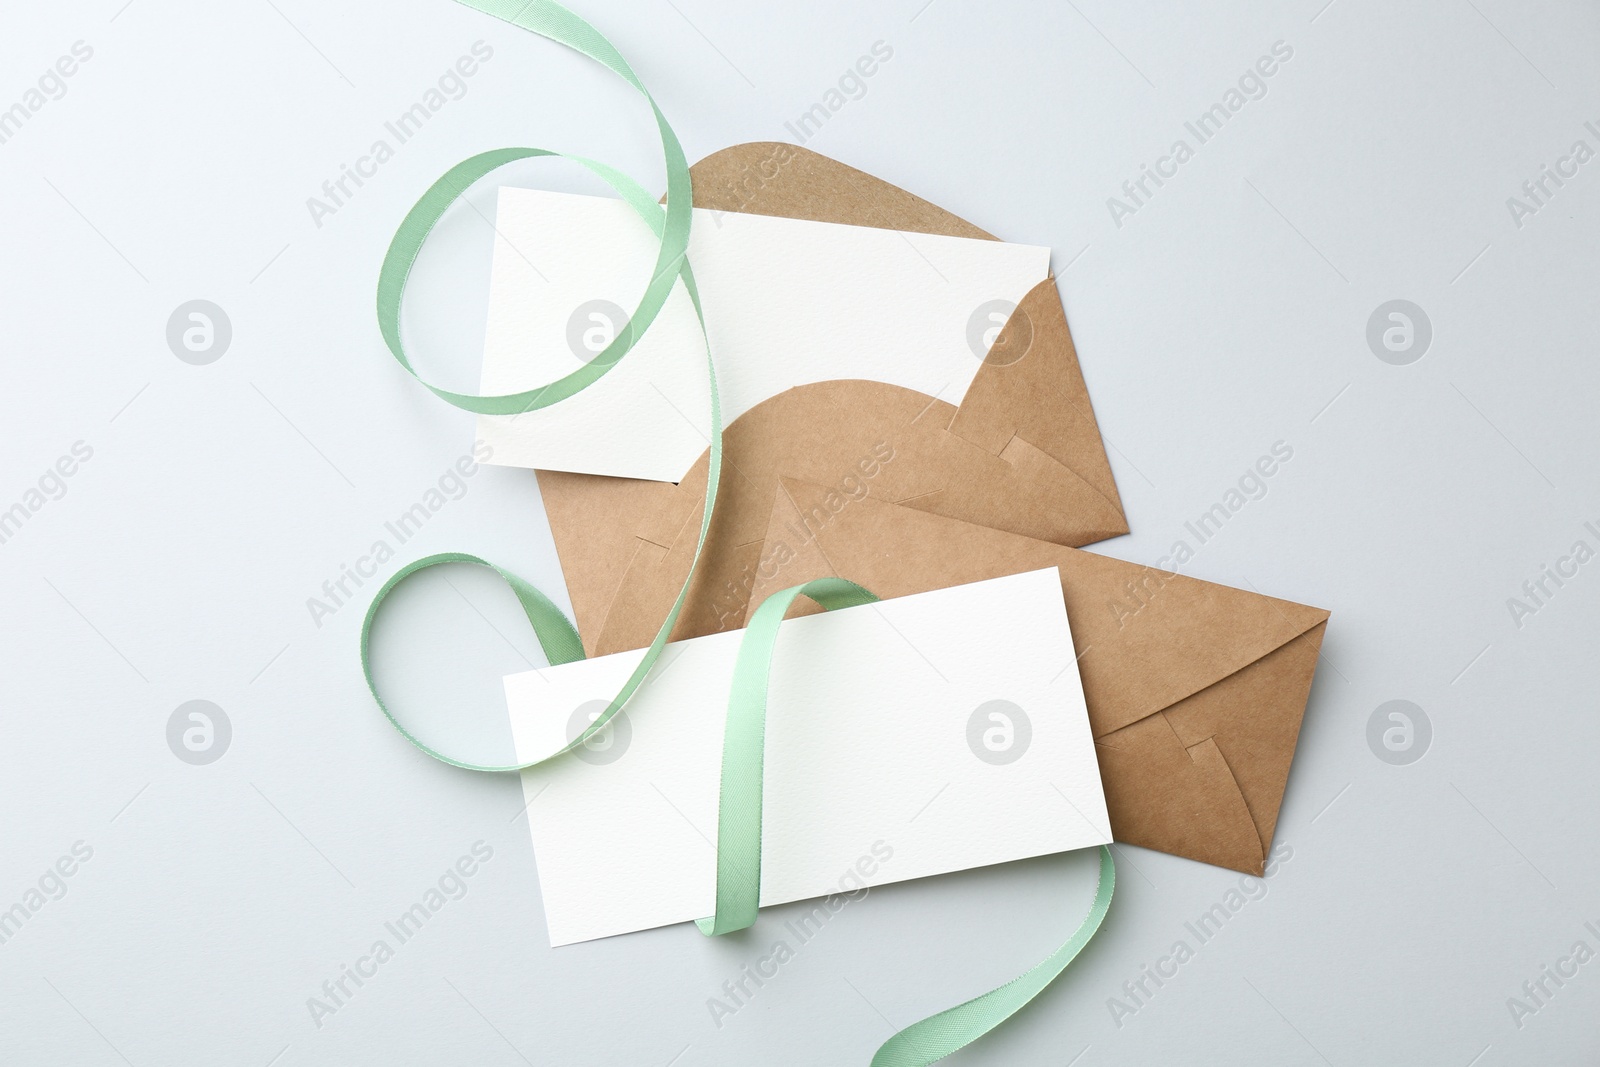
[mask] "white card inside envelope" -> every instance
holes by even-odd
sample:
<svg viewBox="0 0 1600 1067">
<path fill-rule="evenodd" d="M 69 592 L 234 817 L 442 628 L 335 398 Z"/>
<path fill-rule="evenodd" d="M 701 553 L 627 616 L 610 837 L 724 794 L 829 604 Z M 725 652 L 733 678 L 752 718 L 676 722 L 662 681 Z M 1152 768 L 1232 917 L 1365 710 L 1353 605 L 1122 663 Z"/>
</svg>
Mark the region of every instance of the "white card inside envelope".
<svg viewBox="0 0 1600 1067">
<path fill-rule="evenodd" d="M 766 737 L 761 904 L 783 903 L 854 889 L 858 861 L 872 856 L 870 884 L 906 880 L 1110 842 L 1109 821 L 1057 571 L 1050 568 L 787 621 L 772 666 Z M 692 639 L 670 646 L 656 670 L 590 753 L 578 751 L 522 774 L 550 941 L 560 945 L 706 917 L 714 910 L 718 794 L 727 691 L 742 630 Z M 642 653 L 633 651 L 510 676 L 505 681 L 518 757 L 531 760 L 563 746 L 618 690 Z"/>
<path fill-rule="evenodd" d="M 1048 248 L 699 209 L 691 228 L 690 259 L 704 308 L 725 423 L 787 388 L 818 381 L 859 378 L 898 384 L 959 404 L 1007 310 L 1048 275 Z M 570 373 L 608 344 L 642 292 L 659 245 L 642 220 L 620 200 L 516 188 L 501 188 L 481 390 L 492 395 L 527 390 Z M 700 329 L 681 281 L 644 337 L 606 376 L 573 398 L 530 414 L 480 418 L 478 431 L 499 464 L 676 482 L 708 446 L 710 431 L 708 379 Z"/>
</svg>

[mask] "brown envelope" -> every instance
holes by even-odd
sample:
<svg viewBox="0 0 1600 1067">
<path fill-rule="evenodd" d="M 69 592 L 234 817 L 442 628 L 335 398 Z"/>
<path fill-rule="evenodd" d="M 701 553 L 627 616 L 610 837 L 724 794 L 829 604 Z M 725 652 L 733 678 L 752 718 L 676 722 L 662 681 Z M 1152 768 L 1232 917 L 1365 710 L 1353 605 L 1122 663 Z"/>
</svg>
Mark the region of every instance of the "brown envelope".
<svg viewBox="0 0 1600 1067">
<path fill-rule="evenodd" d="M 1060 572 L 1115 839 L 1258 875 L 1263 872 L 1329 612 L 864 497 L 842 500 L 827 487 L 782 477 L 764 540 L 764 565 L 751 595 L 753 605 L 779 589 L 822 576 L 843 576 L 889 598 L 1051 566 Z"/>
<path fill-rule="evenodd" d="M 830 382 L 790 391 L 759 405 L 725 428 L 725 466 L 715 523 L 696 584 L 674 636 L 679 639 L 737 626 L 744 614 L 777 473 L 840 486 L 851 493 L 863 482 L 872 496 L 1068 545 L 1082 545 L 1125 533 L 1128 529 L 1054 282 L 1046 279 L 1026 296 L 1000 331 L 959 407 L 916 392 L 875 382 Z M 648 645 L 690 570 L 709 461 L 704 455 L 678 485 L 541 471 L 538 478 L 586 651 L 598 654 Z M 696 206 L 985 239 L 992 236 L 917 197 L 855 169 L 792 145 L 754 142 L 721 151 L 692 167 Z"/>
</svg>

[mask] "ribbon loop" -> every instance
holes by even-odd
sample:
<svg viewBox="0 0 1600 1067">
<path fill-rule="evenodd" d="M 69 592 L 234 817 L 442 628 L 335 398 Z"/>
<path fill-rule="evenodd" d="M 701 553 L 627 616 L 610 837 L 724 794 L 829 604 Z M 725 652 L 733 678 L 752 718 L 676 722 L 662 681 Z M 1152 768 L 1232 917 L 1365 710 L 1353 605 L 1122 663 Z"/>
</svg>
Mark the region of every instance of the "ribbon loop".
<svg viewBox="0 0 1600 1067">
<path fill-rule="evenodd" d="M 624 173 L 593 160 L 538 148 L 507 148 L 477 154 L 447 171 L 407 213 L 389 247 L 380 272 L 377 303 L 380 332 L 397 363 L 439 397 L 456 407 L 482 414 L 511 415 L 546 407 L 571 397 L 604 375 L 628 353 L 659 313 L 674 286 L 681 280 L 704 334 L 703 314 L 687 255 L 691 217 L 691 178 L 681 146 L 658 106 L 614 47 L 588 23 L 552 0 L 458 0 L 469 6 L 556 41 L 592 58 L 619 75 L 645 97 L 657 122 L 666 162 L 668 191 L 664 207 Z M 574 160 L 610 184 L 660 239 L 656 262 L 642 299 L 623 330 L 593 360 L 568 375 L 531 390 L 496 396 L 463 394 L 432 385 L 419 376 L 406 353 L 401 338 L 401 309 L 407 280 L 432 229 L 469 185 L 509 162 L 544 156 Z M 461 760 L 423 744 L 401 725 L 382 700 L 371 672 L 369 643 L 372 622 L 388 594 L 406 575 L 445 560 L 436 556 L 410 565 L 383 586 L 370 605 L 361 633 L 361 656 L 366 680 L 376 702 L 399 731 L 424 752 L 454 766 L 481 771 L 520 771 L 570 750 L 602 730 L 631 697 L 658 660 L 677 621 L 698 568 L 714 510 L 722 466 L 722 418 L 714 364 L 706 348 L 712 429 L 707 487 L 696 548 L 688 577 L 645 655 L 607 708 L 564 748 L 520 764 L 487 765 Z M 575 635 L 570 622 L 537 591 L 521 583 L 546 605 L 528 612 L 543 645 L 540 626 L 557 629 L 552 613 Z M 495 566 L 529 608 L 517 579 Z M 472 556 L 458 560 L 492 566 Z"/>
<path fill-rule="evenodd" d="M 658 315 L 680 273 L 686 270 L 687 216 L 675 227 L 669 206 L 665 222 L 661 206 L 645 190 L 626 175 L 598 161 L 538 148 L 506 148 L 477 154 L 451 168 L 429 188 L 404 218 L 387 252 L 380 273 L 377 302 L 380 330 L 390 351 L 403 368 L 437 396 L 456 407 L 481 414 L 510 415 L 541 409 L 569 398 L 600 379 L 624 357 Z M 569 374 L 529 390 L 496 396 L 463 394 L 430 384 L 418 374 L 405 350 L 400 333 L 400 312 L 408 278 L 432 229 L 467 188 L 496 169 L 516 161 L 542 157 L 566 159 L 579 163 L 613 187 L 660 239 L 660 248 L 650 281 L 628 324 L 601 353 Z"/>
<path fill-rule="evenodd" d="M 479 565 L 495 571 L 513 590 L 549 663 L 554 665 L 586 658 L 577 629 L 560 609 L 534 586 L 512 573 L 478 556 L 459 552 L 445 552 L 418 559 L 402 568 L 387 580 L 375 595 L 363 619 L 360 641 L 361 662 L 364 676 L 378 706 L 390 723 L 413 745 L 434 758 L 451 765 L 472 770 L 508 771 L 521 769 L 515 765 L 483 766 L 465 762 L 436 750 L 418 738 L 397 719 L 378 693 L 372 670 L 370 651 L 370 633 L 381 605 L 393 590 L 413 574 L 447 563 L 465 563 Z M 595 732 L 589 729 L 572 744 L 579 744 Z"/>
</svg>

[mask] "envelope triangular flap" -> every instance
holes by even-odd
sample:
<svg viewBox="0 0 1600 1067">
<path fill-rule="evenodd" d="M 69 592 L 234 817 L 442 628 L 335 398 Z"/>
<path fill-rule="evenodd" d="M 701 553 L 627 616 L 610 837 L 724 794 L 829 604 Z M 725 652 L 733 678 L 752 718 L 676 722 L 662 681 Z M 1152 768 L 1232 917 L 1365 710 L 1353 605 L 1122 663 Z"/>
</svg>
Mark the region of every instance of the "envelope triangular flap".
<svg viewBox="0 0 1600 1067">
<path fill-rule="evenodd" d="M 1154 715 L 1119 732 L 1117 745 L 1096 739 L 1096 747 L 1114 839 L 1257 875 L 1261 875 L 1265 856 L 1258 827 L 1253 820 L 1243 794 L 1218 745 L 1211 739 L 1186 749 L 1178 743 L 1163 715 Z"/>
<path fill-rule="evenodd" d="M 1260 876 L 1272 842 L 1325 627 L 1324 621 L 1234 674 L 1157 714 L 1095 739 L 1114 833 L 1120 841 L 1184 855 Z"/>
<path fill-rule="evenodd" d="M 1213 739 L 1229 766 L 1259 831 L 1263 855 L 1270 847 L 1303 716 L 1284 713 L 1283 708 L 1305 708 L 1326 629 L 1325 619 L 1245 668 L 1163 711 L 1179 741 L 1187 748 Z"/>
<path fill-rule="evenodd" d="M 951 433 L 971 441 L 996 455 L 1004 455 L 1014 442 L 1025 441 L 1074 471 L 1105 498 L 1108 510 L 1122 521 L 1108 537 L 1128 532 L 1118 492 L 1104 449 L 1055 282 L 1042 282 L 1025 296 L 997 335 L 980 370 L 969 387 L 949 428 Z"/>
</svg>

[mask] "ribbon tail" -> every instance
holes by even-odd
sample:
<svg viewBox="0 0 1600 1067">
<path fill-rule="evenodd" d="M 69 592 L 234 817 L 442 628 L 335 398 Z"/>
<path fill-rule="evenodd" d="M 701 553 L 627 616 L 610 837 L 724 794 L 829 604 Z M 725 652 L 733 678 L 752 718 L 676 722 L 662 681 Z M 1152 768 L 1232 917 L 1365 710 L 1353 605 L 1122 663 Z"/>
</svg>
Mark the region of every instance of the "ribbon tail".
<svg viewBox="0 0 1600 1067">
<path fill-rule="evenodd" d="M 896 1033 L 877 1050 L 869 1067 L 926 1067 L 961 1049 L 1003 1023 L 1047 988 L 1067 967 L 1095 935 L 1108 912 L 1115 886 L 1115 869 L 1109 847 L 1100 846 L 1099 882 L 1090 911 L 1066 943 L 1029 971 L 1003 986 L 912 1024 Z"/>
</svg>

